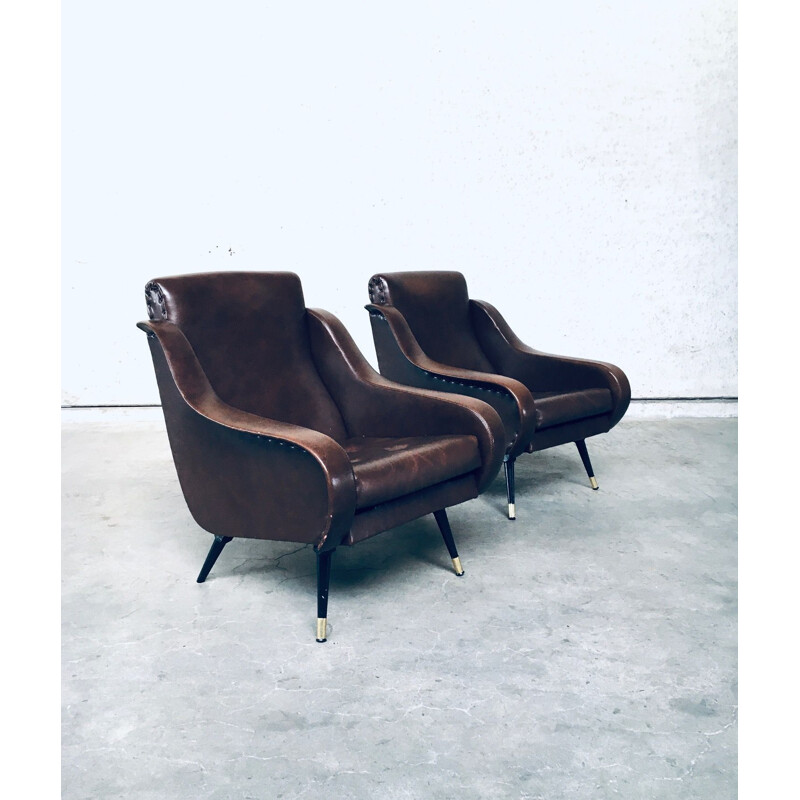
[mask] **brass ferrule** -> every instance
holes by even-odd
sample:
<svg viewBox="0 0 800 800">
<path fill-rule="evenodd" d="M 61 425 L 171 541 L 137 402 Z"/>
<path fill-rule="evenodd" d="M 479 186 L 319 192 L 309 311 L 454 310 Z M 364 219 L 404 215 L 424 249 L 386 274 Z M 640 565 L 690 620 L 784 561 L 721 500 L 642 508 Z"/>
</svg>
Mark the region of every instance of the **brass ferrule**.
<svg viewBox="0 0 800 800">
<path fill-rule="evenodd" d="M 326 642 L 327 622 L 327 618 L 317 618 L 317 631 L 316 638 L 317 642 Z"/>
<path fill-rule="evenodd" d="M 516 515 L 515 510 L 515 504 L 513 503 L 509 503 L 508 506 L 508 515 L 509 519 L 515 519 Z"/>
<path fill-rule="evenodd" d="M 456 575 L 460 576 L 464 573 L 459 556 L 452 559 L 453 565 Z"/>
<path fill-rule="evenodd" d="M 597 480 L 596 480 L 594 476 L 590 477 L 590 484 L 592 489 L 595 490 L 599 488 Z"/>
</svg>

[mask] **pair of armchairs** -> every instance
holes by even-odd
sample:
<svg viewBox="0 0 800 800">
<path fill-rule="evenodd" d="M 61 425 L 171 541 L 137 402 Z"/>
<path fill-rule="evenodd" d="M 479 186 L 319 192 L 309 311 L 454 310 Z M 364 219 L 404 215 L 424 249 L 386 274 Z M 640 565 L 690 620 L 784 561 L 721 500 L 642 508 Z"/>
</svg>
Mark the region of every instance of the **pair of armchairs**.
<svg viewBox="0 0 800 800">
<path fill-rule="evenodd" d="M 370 311 L 382 375 L 372 370 L 338 319 L 323 310 L 305 308 L 300 280 L 295 274 L 227 272 L 179 276 L 154 280 L 145 289 L 149 320 L 137 325 L 147 333 L 171 449 L 183 494 L 193 518 L 215 537 L 197 580 L 203 583 L 226 544 L 236 536 L 311 544 L 317 559 L 317 642 L 325 642 L 332 552 L 433 512 L 457 575 L 464 575 L 445 509 L 475 497 L 491 483 L 504 461 L 513 512 L 513 460 L 521 451 L 560 443 L 544 430 L 537 441 L 537 397 L 527 394 L 520 377 L 508 378 L 494 372 L 492 355 L 482 361 L 461 359 L 458 349 L 484 345 L 475 332 L 470 337 L 452 302 L 443 299 L 437 280 L 460 284 L 470 314 L 473 302 L 466 299 L 466 285 L 459 273 L 399 273 L 374 277 L 370 283 Z M 582 434 L 582 438 L 609 429 L 616 420 L 607 403 L 594 415 L 604 421 L 572 428 L 562 421 L 563 435 Z M 485 340 L 499 351 L 504 335 L 514 348 L 524 348 L 503 322 L 500 335 Z M 440 349 L 433 325 L 437 316 L 444 326 L 441 336 L 453 350 Z M 415 305 L 413 289 L 422 286 L 421 304 Z"/>
</svg>

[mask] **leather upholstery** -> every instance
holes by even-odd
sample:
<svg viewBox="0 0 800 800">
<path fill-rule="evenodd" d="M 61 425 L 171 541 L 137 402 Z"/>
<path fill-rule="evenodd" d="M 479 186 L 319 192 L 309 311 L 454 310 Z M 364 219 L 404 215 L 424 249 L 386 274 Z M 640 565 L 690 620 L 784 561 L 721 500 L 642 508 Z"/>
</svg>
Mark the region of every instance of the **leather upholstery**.
<svg viewBox="0 0 800 800">
<path fill-rule="evenodd" d="M 324 433 L 239 410 L 222 401 L 213 390 L 188 340 L 171 321 L 138 323 L 148 334 L 169 439 L 180 484 L 190 512 L 201 527 L 216 535 L 294 541 L 335 547 L 351 526 L 355 509 L 355 483 L 350 461 L 340 445 Z"/>
<path fill-rule="evenodd" d="M 330 313 L 317 309 L 308 309 L 308 320 L 313 352 L 323 380 L 342 413 L 351 436 L 371 437 L 392 436 L 396 437 L 468 434 L 476 437 L 482 463 L 475 473 L 478 490 L 483 491 L 495 477 L 502 459 L 504 442 L 504 427 L 496 413 L 487 412 L 487 402 L 463 396 L 457 398 L 440 392 L 422 391 L 392 382 L 376 372 L 363 356 L 340 321 Z"/>
<path fill-rule="evenodd" d="M 622 418 L 630 401 L 630 386 L 624 372 L 612 364 L 541 353 L 523 344 L 492 305 L 468 298 L 466 283 L 461 273 L 424 271 L 374 274 L 369 283 L 370 302 L 368 309 L 381 373 L 394 380 L 420 387 L 438 387 L 445 391 L 483 397 L 498 411 L 506 430 L 506 452 L 509 458 L 608 431 Z"/>
<path fill-rule="evenodd" d="M 478 496 L 478 491 L 473 473 L 436 484 L 406 496 L 387 501 L 359 512 L 355 516 L 349 533 L 341 544 L 351 545 L 384 531 L 425 515 L 460 503 Z"/>
<path fill-rule="evenodd" d="M 190 343 L 214 391 L 223 401 L 243 411 L 315 429 L 339 441 L 347 437 L 341 415 L 325 389 L 311 358 L 301 283 L 298 277 L 290 273 L 259 273 L 231 272 L 190 275 L 161 279 L 156 282 L 163 294 L 167 318 L 180 329 Z"/>
<path fill-rule="evenodd" d="M 403 315 L 422 351 L 434 361 L 465 369 L 494 373 L 493 365 L 485 356 L 477 340 L 471 323 L 467 285 L 463 275 L 457 272 L 432 272 L 420 271 L 395 273 L 373 277 L 369 286 L 370 298 L 373 303 L 380 297 L 379 305 L 388 305 L 395 308 Z"/>
<path fill-rule="evenodd" d="M 298 277 L 290 273 L 209 273 L 157 279 L 145 287 L 151 321 L 138 324 L 147 332 L 176 469 L 188 507 L 198 524 L 213 534 L 312 543 L 318 551 L 352 543 L 435 510 L 475 497 L 499 470 L 504 442 L 503 424 L 493 409 L 481 401 L 397 386 L 373 371 L 337 319 L 325 312 L 306 310 Z"/>
<path fill-rule="evenodd" d="M 549 354 L 534 349 L 526 345 L 516 336 L 500 313 L 489 303 L 482 301 L 470 301 L 471 315 L 476 335 L 483 349 L 502 374 L 511 376 L 537 391 L 573 391 L 591 388 L 606 388 L 611 392 L 613 406 L 609 414 L 609 429 L 615 426 L 624 415 L 630 403 L 631 389 L 627 376 L 619 367 L 603 362 Z"/>
<path fill-rule="evenodd" d="M 532 392 L 535 408 L 537 431 L 561 424 L 610 412 L 613 406 L 611 394 L 607 389 L 596 388 L 590 389 L 567 391 Z"/>
<path fill-rule="evenodd" d="M 460 436 L 355 438 L 344 441 L 343 446 L 350 460 L 355 480 L 357 508 L 366 508 L 423 489 L 428 486 L 472 472 L 480 466 L 480 456 L 475 436 Z"/>
<path fill-rule="evenodd" d="M 535 413 L 533 399 L 528 389 L 518 381 L 491 373 L 483 373 L 451 366 L 431 359 L 423 352 L 403 315 L 393 307 L 368 305 L 380 371 L 391 380 L 413 386 L 473 397 L 489 404 L 495 409 L 504 424 L 506 452 L 516 455 L 522 452 L 535 431 Z"/>
</svg>

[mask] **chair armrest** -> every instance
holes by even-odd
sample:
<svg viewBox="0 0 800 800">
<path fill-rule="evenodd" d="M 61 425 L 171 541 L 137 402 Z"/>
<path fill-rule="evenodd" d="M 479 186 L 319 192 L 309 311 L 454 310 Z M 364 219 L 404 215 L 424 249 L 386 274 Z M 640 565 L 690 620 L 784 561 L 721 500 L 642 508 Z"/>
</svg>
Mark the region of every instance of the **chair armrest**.
<svg viewBox="0 0 800 800">
<path fill-rule="evenodd" d="M 628 408 L 631 396 L 630 384 L 624 372 L 617 366 L 603 362 L 556 355 L 542 352 L 529 347 L 519 339 L 497 309 L 484 301 L 470 300 L 470 311 L 474 330 L 486 355 L 499 370 L 523 383 L 533 391 L 577 390 L 589 388 L 606 388 L 610 391 L 614 405 L 612 409 L 610 427 L 614 426 L 622 417 Z"/>
<path fill-rule="evenodd" d="M 216 395 L 185 335 L 170 321 L 139 322 L 138 327 L 147 333 L 157 377 L 170 442 L 181 486 L 194 519 L 204 528 L 217 535 L 249 537 L 311 543 L 319 550 L 337 546 L 349 531 L 355 508 L 355 483 L 349 458 L 337 441 L 317 431 L 262 417 L 230 406 Z"/>
<path fill-rule="evenodd" d="M 369 365 L 340 321 L 330 313 L 317 309 L 308 309 L 309 331 L 314 358 L 321 376 L 341 412 L 350 435 L 371 437 L 398 436 L 473 435 L 477 438 L 482 464 L 477 476 L 478 490 L 482 491 L 495 477 L 500 467 L 505 449 L 505 433 L 502 421 L 496 411 L 487 403 L 469 396 L 456 397 L 451 394 L 415 388 L 395 383 L 380 375 Z"/>
<path fill-rule="evenodd" d="M 392 380 L 408 385 L 475 397 L 489 403 L 498 413 L 505 426 L 507 454 L 515 456 L 523 451 L 534 435 L 536 420 L 533 399 L 528 389 L 519 381 L 504 375 L 464 369 L 440 363 L 428 357 L 421 348 L 402 314 L 395 307 L 369 304 L 365 307 L 369 313 L 381 374 Z"/>
</svg>

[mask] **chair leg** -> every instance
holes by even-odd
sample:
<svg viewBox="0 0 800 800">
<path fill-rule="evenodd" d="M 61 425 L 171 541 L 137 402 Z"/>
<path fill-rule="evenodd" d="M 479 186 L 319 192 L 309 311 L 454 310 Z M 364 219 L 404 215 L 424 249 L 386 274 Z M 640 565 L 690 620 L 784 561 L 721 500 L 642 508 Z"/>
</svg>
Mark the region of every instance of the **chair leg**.
<svg viewBox="0 0 800 800">
<path fill-rule="evenodd" d="M 215 536 L 214 541 L 211 546 L 202 568 L 197 578 L 198 583 L 204 582 L 226 544 L 231 541 L 232 537 Z"/>
<path fill-rule="evenodd" d="M 511 521 L 516 519 L 515 508 L 515 482 L 514 469 L 515 459 L 508 456 L 504 456 L 504 466 L 507 490 L 508 510 L 508 517 Z"/>
<path fill-rule="evenodd" d="M 447 516 L 446 511 L 444 509 L 433 512 L 451 558 L 455 573 L 459 577 L 464 575 L 464 571 L 461 564 Z"/>
<path fill-rule="evenodd" d="M 575 443 L 590 481 L 591 488 L 596 491 L 599 487 L 597 481 L 595 478 L 593 470 L 586 445 L 584 440 L 578 440 Z"/>
<path fill-rule="evenodd" d="M 326 642 L 327 626 L 327 610 L 331 568 L 331 559 L 334 549 L 317 553 L 317 626 L 316 641 L 320 643 Z"/>
</svg>

